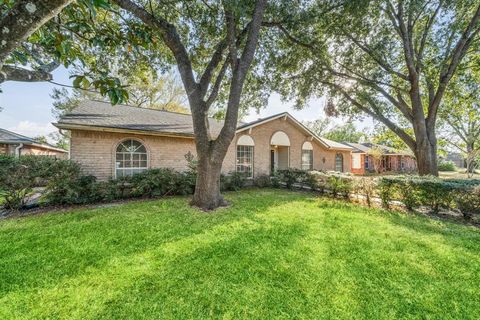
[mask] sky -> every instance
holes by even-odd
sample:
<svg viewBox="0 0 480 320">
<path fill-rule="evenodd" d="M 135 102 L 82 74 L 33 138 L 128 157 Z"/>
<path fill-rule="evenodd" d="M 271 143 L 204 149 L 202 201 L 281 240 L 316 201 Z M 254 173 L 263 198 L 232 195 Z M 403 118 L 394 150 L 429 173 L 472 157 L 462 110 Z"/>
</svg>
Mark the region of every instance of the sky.
<svg viewBox="0 0 480 320">
<path fill-rule="evenodd" d="M 1 85 L 0 102 L 0 107 L 3 109 L 0 113 L 0 127 L 11 131 L 31 137 L 42 135 L 45 136 L 58 130 L 51 123 L 57 121 L 52 113 L 52 100 L 50 96 L 54 87 L 60 87 L 47 82 L 30 83 L 18 82 L 6 82 Z M 252 121 L 275 114 L 287 111 L 300 121 L 311 121 L 325 117 L 323 111 L 324 99 L 317 99 L 310 101 L 307 107 L 302 110 L 294 110 L 291 103 L 282 102 L 280 98 L 277 94 L 272 94 L 267 107 L 261 110 L 259 115 L 253 109 L 243 121 Z M 63 84 L 71 85 L 72 81 L 68 75 L 68 71 L 63 68 L 58 68 L 53 74 L 53 81 Z M 371 121 L 367 119 L 365 122 L 356 121 L 356 126 L 363 131 L 371 125 Z M 339 124 L 343 121 L 340 119 L 332 119 L 332 122 Z"/>
</svg>

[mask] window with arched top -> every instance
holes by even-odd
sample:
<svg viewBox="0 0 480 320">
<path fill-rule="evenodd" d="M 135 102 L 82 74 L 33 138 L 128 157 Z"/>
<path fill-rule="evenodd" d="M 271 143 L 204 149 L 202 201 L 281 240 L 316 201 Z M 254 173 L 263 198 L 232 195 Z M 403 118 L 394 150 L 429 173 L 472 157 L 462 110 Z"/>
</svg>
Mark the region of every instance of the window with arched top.
<svg viewBox="0 0 480 320">
<path fill-rule="evenodd" d="M 343 172 L 343 155 L 339 153 L 337 153 L 335 157 L 335 171 L 339 172 Z"/>
<path fill-rule="evenodd" d="M 246 177 L 253 177 L 253 164 L 254 146 L 254 142 L 252 138 L 248 135 L 241 135 L 237 141 L 236 160 L 236 171 L 245 174 Z"/>
<path fill-rule="evenodd" d="M 116 169 L 115 173 L 117 178 L 119 177 L 130 176 L 137 173 L 144 171 L 148 168 L 148 160 L 147 151 L 144 145 L 140 142 L 136 140 L 132 139 L 122 141 L 117 147 L 116 150 Z"/>
<path fill-rule="evenodd" d="M 307 141 L 303 143 L 302 148 L 301 161 L 302 159 L 302 170 L 309 171 L 313 170 L 313 146 L 311 142 Z"/>
</svg>

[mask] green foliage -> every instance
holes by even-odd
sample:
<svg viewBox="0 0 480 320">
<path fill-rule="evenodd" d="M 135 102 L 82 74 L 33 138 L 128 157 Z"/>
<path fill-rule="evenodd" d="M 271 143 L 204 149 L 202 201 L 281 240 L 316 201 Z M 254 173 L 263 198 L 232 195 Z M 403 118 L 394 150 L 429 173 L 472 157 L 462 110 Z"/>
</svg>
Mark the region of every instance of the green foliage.
<svg viewBox="0 0 480 320">
<path fill-rule="evenodd" d="M 244 173 L 236 172 L 231 172 L 227 175 L 221 175 L 220 184 L 221 182 L 221 190 L 224 191 L 237 191 L 244 187 L 247 179 L 245 174 Z"/>
<path fill-rule="evenodd" d="M 471 220 L 474 215 L 480 215 L 480 184 L 474 187 L 465 185 L 461 188 L 455 189 L 454 197 L 456 205 L 459 210 L 462 214 L 466 220 Z"/>
<path fill-rule="evenodd" d="M 383 177 L 379 179 L 378 187 L 377 191 L 382 203 L 382 206 L 387 209 L 390 208 L 390 203 L 393 199 L 395 180 L 389 177 Z"/>
<path fill-rule="evenodd" d="M 456 167 L 454 163 L 451 161 L 439 161 L 437 167 L 438 165 L 438 170 L 442 172 L 452 172 L 456 171 Z"/>
<path fill-rule="evenodd" d="M 289 189 L 293 189 L 295 184 L 299 183 L 304 176 L 305 175 L 305 171 L 293 168 L 287 168 L 289 169 L 282 170 L 278 170 L 278 176 L 281 182 Z"/>
<path fill-rule="evenodd" d="M 99 187 L 94 176 L 84 176 L 79 165 L 72 161 L 64 160 L 55 162 L 51 170 L 48 183 L 46 187 L 44 199 L 47 203 L 52 204 L 68 205 L 73 204 L 82 204 L 96 202 L 102 200 L 103 196 L 99 191 Z"/>
<path fill-rule="evenodd" d="M 55 159 L 47 157 L 22 156 L 18 158 L 11 156 L 0 155 L 0 184 L 3 194 L 3 204 L 7 209 L 16 210 L 20 209 L 25 205 L 28 198 L 34 187 L 41 186 L 43 185 L 45 180 L 50 174 L 52 165 L 57 161 Z"/>
<path fill-rule="evenodd" d="M 254 180 L 254 184 L 256 187 L 263 188 L 271 187 L 272 185 L 271 177 L 269 175 L 265 174 L 257 176 Z"/>
</svg>

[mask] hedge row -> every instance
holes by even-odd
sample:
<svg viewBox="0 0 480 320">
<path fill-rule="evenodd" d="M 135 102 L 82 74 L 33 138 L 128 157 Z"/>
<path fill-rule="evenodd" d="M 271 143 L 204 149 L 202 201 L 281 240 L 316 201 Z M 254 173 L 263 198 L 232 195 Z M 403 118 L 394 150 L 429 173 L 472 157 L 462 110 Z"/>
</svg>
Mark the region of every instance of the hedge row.
<svg viewBox="0 0 480 320">
<path fill-rule="evenodd" d="M 9 156 L 0 156 L 0 195 L 3 199 L 3 205 L 6 209 L 15 210 L 25 207 L 27 199 L 32 193 L 35 187 L 42 187 L 41 203 L 49 205 L 83 204 L 139 197 L 153 197 L 169 195 L 183 195 L 192 194 L 195 187 L 196 173 L 193 168 L 185 172 L 180 172 L 165 168 L 147 170 L 134 176 L 106 181 L 97 181 L 95 177 L 90 175 L 84 175 L 79 165 L 73 161 L 65 160 L 58 160 L 46 157 L 31 157 L 27 156 L 16 158 Z M 244 186 L 246 180 L 244 176 L 238 173 L 234 173 L 221 176 L 221 190 L 238 190 Z"/>
<path fill-rule="evenodd" d="M 185 195 L 194 193 L 196 177 L 195 166 L 193 162 L 188 171 L 180 172 L 165 168 L 159 169 L 151 169 L 133 176 L 98 182 L 94 176 L 84 175 L 78 164 L 68 160 L 58 160 L 46 157 L 23 157 L 17 158 L 6 156 L 0 156 L 0 198 L 0 202 L 8 209 L 18 209 L 24 207 L 26 200 L 35 187 L 44 186 L 41 202 L 48 205 L 69 204 L 82 204 L 138 197 L 153 197 L 169 195 Z M 393 201 L 401 201 L 409 211 L 419 207 L 429 207 L 434 213 L 442 209 L 460 211 L 466 219 L 471 219 L 473 215 L 480 215 L 480 180 L 444 180 L 434 177 L 422 177 L 408 176 L 371 178 L 320 172 L 307 172 L 295 169 L 277 171 L 273 176 L 265 175 L 256 177 L 253 182 L 256 186 L 277 188 L 283 186 L 292 189 L 296 187 L 304 187 L 336 197 L 349 198 L 352 193 L 362 195 L 369 206 L 372 202 L 372 198 L 376 197 L 380 198 L 383 206 L 388 208 Z M 221 176 L 221 190 L 238 190 L 246 184 L 246 178 L 238 172 Z"/>
<path fill-rule="evenodd" d="M 263 176 L 256 178 L 255 183 L 258 187 L 269 186 L 275 187 L 276 180 L 282 182 L 287 188 L 304 187 L 336 197 L 349 198 L 351 194 L 362 195 L 366 203 L 370 206 L 374 197 L 380 198 L 383 207 L 389 208 L 393 201 L 401 202 L 409 211 L 421 207 L 428 207 L 432 212 L 437 213 L 442 209 L 449 210 L 459 210 L 466 219 L 470 219 L 475 215 L 480 215 L 480 180 L 443 180 L 437 177 L 399 176 L 391 176 L 374 178 L 370 177 L 359 177 L 335 173 L 313 172 L 306 172 L 294 169 L 279 171 L 274 177 Z"/>
</svg>

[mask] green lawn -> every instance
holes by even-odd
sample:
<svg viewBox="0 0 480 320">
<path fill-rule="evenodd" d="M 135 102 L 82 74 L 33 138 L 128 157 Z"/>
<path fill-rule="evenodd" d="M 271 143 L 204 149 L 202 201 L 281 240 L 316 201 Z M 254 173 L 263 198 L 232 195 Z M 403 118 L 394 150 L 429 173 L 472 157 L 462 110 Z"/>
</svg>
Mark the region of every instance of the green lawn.
<svg viewBox="0 0 480 320">
<path fill-rule="evenodd" d="M 261 319 L 282 318 L 392 319 L 405 318 L 438 319 L 474 319 L 480 316 L 480 231 L 473 228 L 421 217 L 379 211 L 318 198 L 306 193 L 254 189 L 226 195 L 233 203 L 232 207 L 206 214 L 188 207 L 188 199 L 182 197 L 126 204 L 107 208 L 76 210 L 0 221 L 0 319 L 151 319 L 222 318 L 226 319 L 251 318 Z"/>
</svg>

